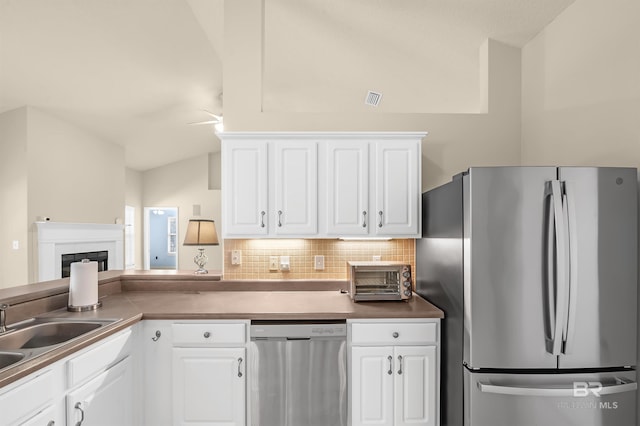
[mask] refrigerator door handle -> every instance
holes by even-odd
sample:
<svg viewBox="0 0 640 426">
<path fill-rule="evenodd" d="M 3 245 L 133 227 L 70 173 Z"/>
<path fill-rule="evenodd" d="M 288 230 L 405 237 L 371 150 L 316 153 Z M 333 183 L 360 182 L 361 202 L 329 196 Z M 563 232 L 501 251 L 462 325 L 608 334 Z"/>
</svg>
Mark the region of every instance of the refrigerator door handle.
<svg viewBox="0 0 640 426">
<path fill-rule="evenodd" d="M 638 387 L 636 382 L 627 383 L 623 381 L 617 380 L 619 384 L 603 385 L 595 381 L 596 386 L 593 386 L 587 382 L 575 382 L 572 387 L 563 388 L 553 387 L 537 387 L 494 385 L 496 384 L 478 382 L 478 387 L 481 392 L 496 394 L 524 396 L 544 396 L 551 397 L 566 396 L 570 397 L 579 396 L 587 396 L 584 394 L 608 395 L 636 391 Z M 575 383 L 579 383 L 578 387 Z"/>
<path fill-rule="evenodd" d="M 575 334 L 577 307 L 577 292 L 578 288 L 577 281 L 577 252 L 578 248 L 577 243 L 577 231 L 576 226 L 577 222 L 575 214 L 575 207 L 570 184 L 565 182 L 564 187 L 565 193 L 564 197 L 563 210 L 565 213 L 565 219 L 567 224 L 569 253 L 569 265 L 568 276 L 569 274 L 568 314 L 567 323 L 564 332 L 564 343 L 563 354 L 570 354 L 572 350 Z"/>
<path fill-rule="evenodd" d="M 555 180 L 551 182 L 551 196 L 554 222 L 549 224 L 549 226 L 555 226 L 555 246 L 556 250 L 555 267 L 556 272 L 555 281 L 555 306 L 548 306 L 549 310 L 555 312 L 555 320 L 553 325 L 552 346 L 551 354 L 556 355 L 561 355 L 563 339 L 563 332 L 565 328 L 567 318 L 568 302 L 568 264 L 569 258 L 568 235 L 563 208 L 562 190 L 560 181 Z M 548 266 L 552 270 L 554 266 L 552 262 Z M 553 288 L 548 290 L 553 294 Z"/>
</svg>

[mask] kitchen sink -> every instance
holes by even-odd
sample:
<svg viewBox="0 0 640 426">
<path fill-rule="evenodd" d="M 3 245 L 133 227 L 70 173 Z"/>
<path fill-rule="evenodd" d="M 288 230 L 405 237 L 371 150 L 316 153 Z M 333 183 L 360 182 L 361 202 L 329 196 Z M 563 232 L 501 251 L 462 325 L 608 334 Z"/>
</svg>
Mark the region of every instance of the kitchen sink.
<svg viewBox="0 0 640 426">
<path fill-rule="evenodd" d="M 118 320 L 81 320 L 69 318 L 33 318 L 7 327 L 7 332 L 0 334 L 0 370 L 33 358 L 72 340 L 112 323 Z"/>
<path fill-rule="evenodd" d="M 95 329 L 100 328 L 103 324 L 95 322 L 83 322 L 75 321 L 73 322 L 51 322 L 36 324 L 24 328 L 11 331 L 4 335 L 0 336 L 0 350 L 23 349 L 39 348 L 59 344 L 75 338 Z"/>
<path fill-rule="evenodd" d="M 0 370 L 4 368 L 12 365 L 22 360 L 25 356 L 23 353 L 0 353 Z"/>
</svg>

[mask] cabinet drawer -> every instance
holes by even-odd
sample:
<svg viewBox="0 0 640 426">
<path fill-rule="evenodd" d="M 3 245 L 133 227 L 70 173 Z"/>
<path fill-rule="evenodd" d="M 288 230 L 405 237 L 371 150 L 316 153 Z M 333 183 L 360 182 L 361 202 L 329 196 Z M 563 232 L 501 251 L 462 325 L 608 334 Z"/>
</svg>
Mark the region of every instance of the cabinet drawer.
<svg viewBox="0 0 640 426">
<path fill-rule="evenodd" d="M 206 346 L 216 346 L 220 344 L 238 344 L 243 345 L 246 341 L 246 328 L 244 323 L 228 323 L 221 324 L 217 323 L 185 324 L 172 324 L 173 346 L 199 347 Z"/>
<path fill-rule="evenodd" d="M 437 323 L 382 323 L 352 323 L 351 343 L 355 345 L 368 344 L 381 344 L 406 345 L 427 344 L 437 342 Z"/>
<path fill-rule="evenodd" d="M 128 329 L 125 333 L 118 335 L 86 352 L 68 361 L 68 370 L 69 388 L 73 387 L 83 382 L 95 374 L 103 370 L 129 355 L 131 351 L 132 330 Z"/>
<path fill-rule="evenodd" d="M 52 403 L 54 389 L 54 379 L 51 371 L 46 371 L 13 389 L 0 395 L 0 423 L 4 425 L 12 425 L 18 422 L 24 421 L 35 414 L 44 407 Z"/>
</svg>

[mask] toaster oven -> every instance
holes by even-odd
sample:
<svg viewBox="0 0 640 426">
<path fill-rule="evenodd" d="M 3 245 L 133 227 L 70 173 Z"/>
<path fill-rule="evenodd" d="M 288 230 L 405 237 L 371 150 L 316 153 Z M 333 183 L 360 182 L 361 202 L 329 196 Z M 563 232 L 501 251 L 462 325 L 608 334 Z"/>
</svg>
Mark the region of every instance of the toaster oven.
<svg viewBox="0 0 640 426">
<path fill-rule="evenodd" d="M 398 263 L 374 261 L 375 262 L 348 262 L 348 275 L 350 283 L 350 292 L 351 298 L 355 301 L 399 300 L 406 300 L 412 298 L 412 283 L 411 266 L 407 264 L 402 264 Z"/>
</svg>

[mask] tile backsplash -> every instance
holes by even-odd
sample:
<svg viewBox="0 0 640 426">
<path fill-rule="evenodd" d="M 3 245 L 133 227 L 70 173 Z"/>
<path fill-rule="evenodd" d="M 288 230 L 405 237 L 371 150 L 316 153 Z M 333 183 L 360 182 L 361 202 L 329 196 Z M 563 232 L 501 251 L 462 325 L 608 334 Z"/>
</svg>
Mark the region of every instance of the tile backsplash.
<svg viewBox="0 0 640 426">
<path fill-rule="evenodd" d="M 249 239 L 245 240 L 227 239 L 223 241 L 225 254 L 223 275 L 225 280 L 248 279 L 256 280 L 265 279 L 322 279 L 343 280 L 347 279 L 346 261 L 368 261 L 373 260 L 373 256 L 380 256 L 381 261 L 391 261 L 411 264 L 415 272 L 415 239 L 397 239 L 385 241 L 371 240 L 350 241 L 319 239 Z M 269 271 L 269 260 L 271 256 L 290 256 L 290 271 Z M 231 265 L 231 250 L 242 250 L 242 265 Z M 324 256 L 324 270 L 314 270 L 314 258 L 317 254 Z"/>
</svg>

